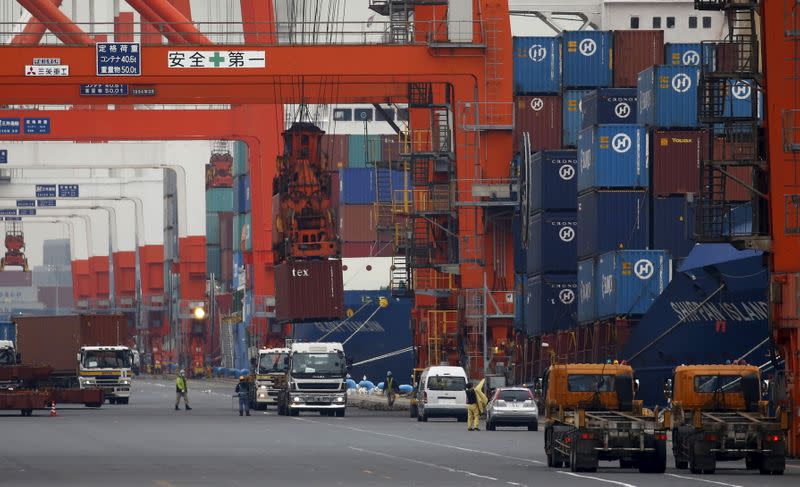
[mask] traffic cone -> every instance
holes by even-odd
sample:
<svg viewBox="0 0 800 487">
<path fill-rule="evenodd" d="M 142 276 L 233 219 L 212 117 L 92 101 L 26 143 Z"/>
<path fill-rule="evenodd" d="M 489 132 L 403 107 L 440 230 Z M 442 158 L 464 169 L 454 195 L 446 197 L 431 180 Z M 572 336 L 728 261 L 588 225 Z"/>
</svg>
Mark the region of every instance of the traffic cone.
<svg viewBox="0 0 800 487">
<path fill-rule="evenodd" d="M 56 410 L 56 404 L 54 400 L 51 404 L 51 409 L 49 415 L 51 417 L 57 417 L 58 415 L 57 411 Z"/>
</svg>

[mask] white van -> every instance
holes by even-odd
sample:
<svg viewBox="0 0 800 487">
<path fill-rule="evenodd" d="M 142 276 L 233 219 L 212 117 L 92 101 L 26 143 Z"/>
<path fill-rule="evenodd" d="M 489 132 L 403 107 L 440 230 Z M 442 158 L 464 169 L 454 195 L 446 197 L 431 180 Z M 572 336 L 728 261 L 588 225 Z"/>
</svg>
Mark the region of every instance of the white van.
<svg viewBox="0 0 800 487">
<path fill-rule="evenodd" d="M 433 366 L 427 368 L 422 372 L 417 392 L 418 421 L 427 421 L 429 417 L 454 417 L 463 422 L 467 419 L 466 395 L 465 390 L 467 382 L 467 375 L 463 367 L 443 366 Z"/>
</svg>

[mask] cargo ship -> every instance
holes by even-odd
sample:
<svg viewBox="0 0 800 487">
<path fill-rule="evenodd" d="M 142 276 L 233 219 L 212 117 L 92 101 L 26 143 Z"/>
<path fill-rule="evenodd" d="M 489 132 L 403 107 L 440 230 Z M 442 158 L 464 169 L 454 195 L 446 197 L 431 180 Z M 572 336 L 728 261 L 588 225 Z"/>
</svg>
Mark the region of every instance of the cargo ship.
<svg viewBox="0 0 800 487">
<path fill-rule="evenodd" d="M 389 291 L 367 290 L 349 290 L 344 292 L 344 303 L 347 320 L 337 321 L 301 323 L 293 325 L 293 341 L 310 342 L 321 340 L 344 343 L 345 354 L 354 362 L 349 373 L 357 383 L 365 377 L 376 384 L 384 380 L 387 371 L 391 371 L 403 383 L 409 383 L 414 361 L 414 355 L 412 350 L 411 315 L 412 300 L 407 297 L 391 297 Z M 378 308 L 379 297 L 386 297 L 389 301 L 387 308 Z"/>
</svg>

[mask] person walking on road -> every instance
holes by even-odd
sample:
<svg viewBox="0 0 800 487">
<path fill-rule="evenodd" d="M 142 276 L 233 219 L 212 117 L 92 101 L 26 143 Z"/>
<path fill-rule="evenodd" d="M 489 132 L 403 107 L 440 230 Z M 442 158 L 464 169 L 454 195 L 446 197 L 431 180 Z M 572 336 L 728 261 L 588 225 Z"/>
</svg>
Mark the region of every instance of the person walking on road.
<svg viewBox="0 0 800 487">
<path fill-rule="evenodd" d="M 193 408 L 191 408 L 188 403 L 188 388 L 186 379 L 185 374 L 185 370 L 181 369 L 177 378 L 176 379 L 176 396 L 175 411 L 179 410 L 180 399 L 183 398 L 184 402 L 185 410 L 189 411 Z"/>
<path fill-rule="evenodd" d="M 388 371 L 384 385 L 384 390 L 387 397 L 388 407 L 392 409 L 396 396 L 397 392 L 399 392 L 399 386 L 393 376 L 391 371 Z"/>
<path fill-rule="evenodd" d="M 247 416 L 250 416 L 250 383 L 246 381 L 244 376 L 239 376 L 239 382 L 236 386 L 235 391 L 237 393 L 239 400 L 239 415 L 242 416 L 245 412 Z"/>
<path fill-rule="evenodd" d="M 476 391 L 471 383 L 468 383 L 465 390 L 468 413 L 468 431 L 480 431 L 479 422 L 480 410 L 478 402 L 478 397 Z"/>
</svg>

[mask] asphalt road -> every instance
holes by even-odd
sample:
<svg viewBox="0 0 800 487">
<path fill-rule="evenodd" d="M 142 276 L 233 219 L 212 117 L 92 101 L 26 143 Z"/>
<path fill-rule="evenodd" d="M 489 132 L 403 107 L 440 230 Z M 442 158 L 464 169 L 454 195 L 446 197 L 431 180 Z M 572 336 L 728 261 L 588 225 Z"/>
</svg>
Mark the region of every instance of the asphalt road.
<svg viewBox="0 0 800 487">
<path fill-rule="evenodd" d="M 661 486 L 736 487 L 796 486 L 800 480 L 800 464 L 791 464 L 783 477 L 766 477 L 744 470 L 743 462 L 719 465 L 717 475 L 697 476 L 670 468 L 665 475 L 646 475 L 634 470 L 620 470 L 615 464 L 603 463 L 597 473 L 577 474 L 545 467 L 542 433 L 519 428 L 502 428 L 495 431 L 466 432 L 465 424 L 443 419 L 421 423 L 407 417 L 407 412 L 386 413 L 349 409 L 346 418 L 332 418 L 309 414 L 294 418 L 276 416 L 273 411 L 240 418 L 233 410 L 230 384 L 190 381 L 190 401 L 193 411 L 173 411 L 174 383 L 146 379 L 136 381 L 130 406 L 104 406 L 98 410 L 83 408 L 60 408 L 56 419 L 39 410 L 31 419 L 12 414 L 0 417 L 0 485 L 94 486 L 124 486 L 135 485 L 165 487 L 235 485 L 291 485 L 295 486 L 368 485 L 504 486 L 651 487 Z"/>
</svg>

